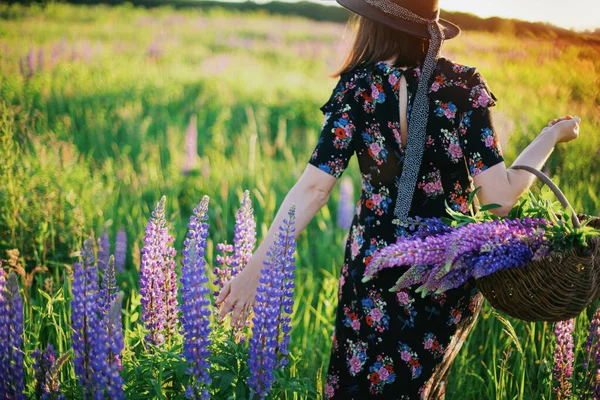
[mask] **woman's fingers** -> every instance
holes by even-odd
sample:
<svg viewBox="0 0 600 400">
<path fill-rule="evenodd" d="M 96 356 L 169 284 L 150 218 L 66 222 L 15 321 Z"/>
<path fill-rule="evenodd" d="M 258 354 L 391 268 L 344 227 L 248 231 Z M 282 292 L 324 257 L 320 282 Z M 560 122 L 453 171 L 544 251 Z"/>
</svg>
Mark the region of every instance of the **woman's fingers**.
<svg viewBox="0 0 600 400">
<path fill-rule="evenodd" d="M 231 317 L 231 327 L 235 327 L 238 323 L 241 316 L 245 309 L 245 304 L 240 301 L 238 301 L 235 306 Z"/>
<path fill-rule="evenodd" d="M 236 300 L 231 297 L 233 296 L 228 296 L 224 301 L 221 306 L 220 311 L 217 317 L 217 321 L 220 323 L 236 304 Z"/>
<path fill-rule="evenodd" d="M 231 281 L 229 281 L 224 285 L 215 301 L 215 305 L 219 305 L 229 294 Z"/>
</svg>

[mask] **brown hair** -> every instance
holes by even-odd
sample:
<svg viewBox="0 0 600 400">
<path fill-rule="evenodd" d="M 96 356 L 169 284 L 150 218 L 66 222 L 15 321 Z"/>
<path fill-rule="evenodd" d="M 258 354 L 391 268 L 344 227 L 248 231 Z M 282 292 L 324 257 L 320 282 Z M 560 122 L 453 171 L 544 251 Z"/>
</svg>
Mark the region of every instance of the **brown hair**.
<svg viewBox="0 0 600 400">
<path fill-rule="evenodd" d="M 403 66 L 412 67 L 423 64 L 428 48 L 430 40 L 418 37 L 392 28 L 357 14 L 353 14 L 348 22 L 355 32 L 353 42 L 344 62 L 340 68 L 331 77 L 336 77 L 355 68 L 356 66 L 374 64 L 379 61 L 384 61 L 395 58 L 394 67 L 399 67 Z"/>
</svg>

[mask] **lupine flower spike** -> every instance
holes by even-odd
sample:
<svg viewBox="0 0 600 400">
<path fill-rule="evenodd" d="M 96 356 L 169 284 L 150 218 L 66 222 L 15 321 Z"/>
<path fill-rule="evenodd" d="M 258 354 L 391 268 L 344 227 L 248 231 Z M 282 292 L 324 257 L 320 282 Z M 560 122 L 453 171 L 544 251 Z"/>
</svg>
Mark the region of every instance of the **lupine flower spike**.
<svg viewBox="0 0 600 400">
<path fill-rule="evenodd" d="M 232 277 L 240 273 L 251 257 L 253 252 L 256 241 L 256 223 L 254 218 L 252 205 L 248 189 L 243 194 L 241 205 L 237 212 L 233 243 L 232 270 Z"/>
<path fill-rule="evenodd" d="M 94 261 L 93 246 L 93 241 L 91 237 L 85 240 L 81 253 L 82 259 L 74 264 L 74 280 L 72 286 L 73 297 L 71 303 L 72 314 L 71 321 L 73 330 L 72 339 L 72 345 L 74 352 L 74 367 L 85 399 L 103 395 L 102 391 L 106 384 L 105 368 L 107 363 L 107 332 L 100 318 L 98 279 L 97 266 Z"/>
<path fill-rule="evenodd" d="M 189 365 L 190 383 L 186 391 L 186 397 L 192 399 L 210 399 L 210 394 L 207 388 L 212 382 L 208 372 L 210 365 L 208 358 L 210 354 L 208 347 L 210 343 L 209 335 L 210 331 L 209 318 L 211 314 L 207 272 L 205 257 L 209 224 L 205 222 L 208 218 L 207 214 L 208 210 L 209 196 L 204 196 L 199 205 L 195 208 L 188 225 L 187 237 L 184 242 L 182 276 L 181 280 L 182 288 L 182 320 L 184 335 L 184 355 Z"/>
<path fill-rule="evenodd" d="M 289 316 L 292 310 L 293 304 L 292 300 L 294 284 L 293 280 L 295 267 L 293 254 L 295 249 L 295 230 L 294 226 L 295 212 L 295 206 L 291 206 L 287 216 L 279 230 L 279 234 L 275 242 L 269 249 L 261 271 L 254 309 L 252 336 L 250 340 L 249 358 L 250 376 L 248 383 L 251 388 L 252 393 L 263 399 L 269 394 L 274 377 L 273 370 L 286 364 L 285 357 L 288 353 L 287 348 L 289 341 L 290 321 Z M 278 363 L 277 359 L 278 352 L 282 357 Z"/>
<path fill-rule="evenodd" d="M 165 217 L 165 196 L 163 196 L 157 205 L 146 227 L 146 235 L 144 239 L 144 246 L 142 250 L 140 278 L 140 293 L 142 297 L 142 319 L 148 332 L 146 339 L 154 345 L 160 345 L 171 338 L 176 332 L 177 322 L 177 289 L 174 258 L 176 250 L 170 245 L 174 238 L 168 234 Z"/>
<path fill-rule="evenodd" d="M 502 269 L 522 267 L 537 257 L 545 248 L 544 234 L 546 225 L 546 220 L 529 218 L 510 220 L 499 220 L 456 227 L 445 226 L 439 218 L 422 219 L 418 218 L 407 222 L 402 228 L 406 234 L 398 238 L 397 242 L 378 250 L 366 267 L 362 281 L 367 282 L 383 269 L 406 265 L 411 266 L 389 291 L 399 291 L 415 284 L 422 284 L 417 290 L 424 296 L 429 292 L 441 293 L 464 284 L 470 278 L 481 278 Z"/>
<path fill-rule="evenodd" d="M 569 399 L 571 395 L 571 391 L 572 385 L 571 380 L 573 372 L 574 350 L 573 338 L 572 334 L 574 329 L 574 319 L 563 321 L 555 323 L 555 335 L 556 339 L 555 356 L 555 362 L 553 374 L 557 384 L 553 389 L 557 396 L 558 400 Z"/>
<path fill-rule="evenodd" d="M 33 364 L 33 368 L 35 372 L 35 397 L 44 400 L 64 400 L 65 396 L 60 393 L 60 382 L 58 378 L 58 372 L 68 357 L 68 352 L 57 360 L 53 346 L 49 343 L 44 351 L 37 349 L 32 353 Z"/>
<path fill-rule="evenodd" d="M 99 300 L 100 304 L 100 311 L 102 318 L 106 315 L 111 305 L 116 298 L 117 294 L 117 289 L 115 275 L 114 260 L 114 256 L 110 256 L 108 260 L 107 266 L 104 270 L 104 274 L 102 278 L 100 292 Z"/>
<path fill-rule="evenodd" d="M 122 227 L 117 234 L 116 240 L 115 253 L 115 271 L 119 273 L 123 273 L 125 268 L 126 261 L 127 245 L 127 235 L 125 230 Z"/>
<path fill-rule="evenodd" d="M 126 398 L 123 391 L 124 381 L 120 374 L 123 367 L 121 363 L 121 354 L 124 347 L 124 338 L 121 320 L 121 311 L 124 292 L 120 292 L 113 297 L 107 312 L 104 318 L 103 323 L 106 328 L 107 336 L 106 344 L 108 348 L 106 371 L 106 391 L 110 399 L 119 400 Z M 111 263 L 114 262 L 111 255 Z"/>
<path fill-rule="evenodd" d="M 233 245 L 225 243 L 220 243 L 216 245 L 216 251 L 222 254 L 217 254 L 215 261 L 216 266 L 212 269 L 215 276 L 213 283 L 217 288 L 213 293 L 214 296 L 219 296 L 220 291 L 227 282 L 231 279 L 232 275 L 231 265 L 233 256 L 231 254 L 233 251 Z"/>
<path fill-rule="evenodd" d="M 107 265 L 110 254 L 110 245 L 108 232 L 104 228 L 102 236 L 98 240 L 98 266 L 100 271 L 104 273 L 104 271 Z"/>
<path fill-rule="evenodd" d="M 23 393 L 24 387 L 23 354 L 21 349 L 23 342 L 23 304 L 21 295 L 19 289 L 17 276 L 13 271 L 7 276 L 0 264 L 0 372 L 0 392 L 5 398 L 16 399 L 26 399 Z"/>
</svg>

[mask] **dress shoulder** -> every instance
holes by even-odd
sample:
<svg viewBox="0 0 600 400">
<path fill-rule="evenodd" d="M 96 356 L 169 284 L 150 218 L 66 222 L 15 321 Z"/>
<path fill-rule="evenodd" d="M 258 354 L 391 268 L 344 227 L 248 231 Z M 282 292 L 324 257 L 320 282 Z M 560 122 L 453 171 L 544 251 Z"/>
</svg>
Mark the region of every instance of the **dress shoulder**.
<svg viewBox="0 0 600 400">
<path fill-rule="evenodd" d="M 348 105 L 352 106 L 355 102 L 357 94 L 361 85 L 360 81 L 364 78 L 364 74 L 358 67 L 341 74 L 328 100 L 320 108 L 323 114 L 331 113 L 343 107 L 348 107 Z"/>
<path fill-rule="evenodd" d="M 430 88 L 430 96 L 433 98 L 448 98 L 452 100 L 460 111 L 467 111 L 476 108 L 487 108 L 496 105 L 497 99 L 489 87 L 485 79 L 476 67 L 460 64 L 445 58 L 441 58 L 436 69 L 435 78 Z"/>
</svg>

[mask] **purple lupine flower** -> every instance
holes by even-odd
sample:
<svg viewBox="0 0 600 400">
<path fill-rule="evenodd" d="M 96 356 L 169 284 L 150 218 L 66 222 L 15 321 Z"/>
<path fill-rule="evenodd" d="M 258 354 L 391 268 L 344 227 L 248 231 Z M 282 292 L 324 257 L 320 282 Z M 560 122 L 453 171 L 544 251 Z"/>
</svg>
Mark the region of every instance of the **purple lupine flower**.
<svg viewBox="0 0 600 400">
<path fill-rule="evenodd" d="M 140 278 L 140 293 L 142 297 L 142 319 L 148 331 L 146 338 L 149 342 L 155 345 L 160 345 L 164 343 L 165 339 L 169 341 L 176 332 L 177 326 L 177 283 L 175 271 L 175 249 L 170 245 L 174 238 L 168 234 L 165 217 L 165 196 L 161 197 L 146 227 L 146 234 L 142 251 Z"/>
<path fill-rule="evenodd" d="M 10 312 L 7 300 L 6 285 L 6 273 L 2 267 L 2 263 L 0 259 L 0 371 L 7 371 L 11 356 L 11 349 L 7 346 L 9 331 L 9 314 Z M 0 393 L 5 393 L 8 391 L 7 387 L 8 383 L 4 377 L 0 377 Z"/>
<path fill-rule="evenodd" d="M 596 310 L 590 322 L 590 327 L 588 337 L 585 343 L 585 350 L 586 356 L 584 364 L 584 369 L 587 370 L 589 366 L 591 360 L 595 360 L 596 356 L 600 350 L 600 304 Z"/>
<path fill-rule="evenodd" d="M 354 215 L 354 198 L 352 181 L 348 176 L 342 179 L 340 186 L 340 193 L 337 211 L 337 222 L 339 227 L 344 230 L 348 230 L 351 226 Z"/>
<path fill-rule="evenodd" d="M 184 242 L 182 275 L 181 279 L 182 289 L 182 321 L 184 333 L 184 354 L 187 361 L 190 366 L 188 372 L 191 376 L 190 383 L 186 391 L 186 397 L 192 399 L 209 399 L 210 395 L 207 388 L 211 383 L 211 378 L 208 372 L 210 365 L 208 358 L 210 353 L 208 348 L 211 342 L 209 336 L 210 299 L 208 297 L 210 290 L 207 285 L 208 280 L 205 256 L 209 224 L 203 221 L 208 219 L 208 212 L 209 196 L 204 196 L 194 211 L 189 220 L 187 237 Z"/>
<path fill-rule="evenodd" d="M 289 342 L 290 321 L 288 317 L 293 305 L 291 298 L 293 294 L 293 278 L 295 269 L 293 254 L 295 247 L 295 230 L 293 226 L 295 215 L 295 206 L 292 206 L 288 213 L 289 218 L 285 220 L 280 228 L 278 237 L 267 253 L 267 258 L 264 262 L 257 290 L 253 321 L 252 336 L 250 340 L 249 357 L 250 376 L 248 383 L 252 391 L 257 394 L 260 399 L 264 399 L 269 393 L 274 377 L 273 368 L 284 366 L 287 362 L 284 358 L 288 354 L 286 346 Z M 282 357 L 278 363 L 277 359 L 278 352 Z"/>
<path fill-rule="evenodd" d="M 123 369 L 121 361 L 121 353 L 124 347 L 124 339 L 121 318 L 121 311 L 123 296 L 123 292 L 118 292 L 112 301 L 103 321 L 108 337 L 106 342 L 107 348 L 106 383 L 106 391 L 109 398 L 119 400 L 126 398 L 123 391 L 124 381 L 119 372 Z"/>
<path fill-rule="evenodd" d="M 197 140 L 198 136 L 197 123 L 197 117 L 194 113 L 190 118 L 186 133 L 185 144 L 186 159 L 184 165 L 182 172 L 186 175 L 195 168 L 197 161 L 198 157 Z"/>
<path fill-rule="evenodd" d="M 232 259 L 233 245 L 225 243 L 216 244 L 216 251 L 222 254 L 217 254 L 215 261 L 216 266 L 212 269 L 215 276 L 213 283 L 217 288 L 213 293 L 214 296 L 218 296 L 224 285 L 232 278 L 232 274 L 231 267 Z"/>
<path fill-rule="evenodd" d="M 72 314 L 71 319 L 73 331 L 72 336 L 72 345 L 74 352 L 74 361 L 75 371 L 83 391 L 83 397 L 87 399 L 102 395 L 106 382 L 107 348 L 106 344 L 108 340 L 106 329 L 100 318 L 99 311 L 98 271 L 94 259 L 92 237 L 85 240 L 81 253 L 82 259 L 74 264 L 74 280 L 72 286 L 73 297 L 71 301 Z"/>
<path fill-rule="evenodd" d="M 164 267 L 165 285 L 164 289 L 165 293 L 165 318 L 166 322 L 165 329 L 166 340 L 170 343 L 172 338 L 178 333 L 179 316 L 178 295 L 178 281 L 175 269 L 176 267 L 176 260 L 175 262 L 176 251 L 173 245 L 175 238 L 167 233 L 167 228 L 164 229 L 167 234 L 167 239 L 165 252 Z"/>
<path fill-rule="evenodd" d="M 102 236 L 98 240 L 98 265 L 100 272 L 104 272 L 108 262 L 110 254 L 110 247 L 109 236 L 105 227 Z"/>
<path fill-rule="evenodd" d="M 555 324 L 556 347 L 554 356 L 555 360 L 553 375 L 557 384 L 553 389 L 559 399 L 566 399 L 570 398 L 572 385 L 571 380 L 573 369 L 573 365 L 574 355 L 573 350 L 574 346 L 572 333 L 574 329 L 574 319 L 564 321 L 560 321 Z"/>
<path fill-rule="evenodd" d="M 164 343 L 164 331 L 166 323 L 165 316 L 165 299 L 164 290 L 165 280 L 163 262 L 164 264 L 164 253 L 166 246 L 166 239 L 162 233 L 166 224 L 165 215 L 165 196 L 163 196 L 157 205 L 146 227 L 146 234 L 142 251 L 140 275 L 140 289 L 142 309 L 142 319 L 148 332 L 146 340 L 155 345 L 159 345 Z"/>
<path fill-rule="evenodd" d="M 417 216 L 413 218 L 409 217 L 404 221 L 399 221 L 397 225 L 401 228 L 399 236 L 407 236 L 424 238 L 430 236 L 435 236 L 450 232 L 454 229 L 445 223 L 439 218 L 424 218 Z"/>
<path fill-rule="evenodd" d="M 249 192 L 247 189 L 243 194 L 241 205 L 237 213 L 236 220 L 233 243 L 233 252 L 231 268 L 232 268 L 232 277 L 240 273 L 251 257 L 253 252 L 256 241 L 256 224 L 253 213 L 252 204 L 249 196 Z"/>
<path fill-rule="evenodd" d="M 121 228 L 117 234 L 116 238 L 115 253 L 115 271 L 119 273 L 123 273 L 125 269 L 127 248 L 127 235 L 125 229 L 121 227 Z"/>
<path fill-rule="evenodd" d="M 0 367 L 2 368 L 0 376 L 0 391 L 6 398 L 15 399 L 25 399 L 24 390 L 24 382 L 23 353 L 21 349 L 23 342 L 23 304 L 21 295 L 19 289 L 17 275 L 12 271 L 6 278 L 6 274 L 0 265 Z"/>
<path fill-rule="evenodd" d="M 35 64 L 34 49 L 32 48 L 31 47 L 26 57 L 26 60 L 28 72 L 27 78 L 31 78 L 34 76 L 35 72 Z"/>
<path fill-rule="evenodd" d="M 294 284 L 295 270 L 295 259 L 294 255 L 296 248 L 295 231 L 295 205 L 292 205 L 288 213 L 288 219 L 283 221 L 282 226 L 279 231 L 279 239 L 282 250 L 282 255 L 280 260 L 285 280 L 283 284 L 282 305 L 282 311 L 280 315 L 280 328 L 281 338 L 278 342 L 277 351 L 281 356 L 279 360 L 278 367 L 282 368 L 288 363 L 287 356 L 289 352 L 287 347 L 290 342 L 291 320 L 291 316 L 294 304 L 293 299 L 295 283 Z"/>
<path fill-rule="evenodd" d="M 66 361 L 67 356 L 64 356 L 57 360 L 53 346 L 49 343 L 43 351 L 36 349 L 32 354 L 33 364 L 33 368 L 35 372 L 35 390 L 36 398 L 44 400 L 62 400 L 66 397 L 60 393 L 60 383 L 58 379 L 58 372 L 63 363 Z"/>
<path fill-rule="evenodd" d="M 111 305 L 116 298 L 117 294 L 117 286 L 115 276 L 114 260 L 114 256 L 110 256 L 108 260 L 107 266 L 104 270 L 104 274 L 101 283 L 99 298 L 99 305 L 100 313 L 103 318 L 107 313 Z"/>
<path fill-rule="evenodd" d="M 415 284 L 422 284 L 416 291 L 421 291 L 424 297 L 429 291 L 443 292 L 457 287 L 463 284 L 470 278 L 480 278 L 502 269 L 522 267 L 531 261 L 546 245 L 544 235 L 546 221 L 528 218 L 522 220 L 497 220 L 484 223 L 471 224 L 454 228 L 442 225 L 440 219 L 422 219 L 416 218 L 404 223 L 405 235 L 399 237 L 397 242 L 376 251 L 366 267 L 362 281 L 366 282 L 382 269 L 405 265 L 412 266 L 397 282 L 391 291 L 401 290 Z"/>
<path fill-rule="evenodd" d="M 401 236 L 398 238 L 397 242 L 376 251 L 366 267 L 362 281 L 365 282 L 369 280 L 378 272 L 383 269 L 403 265 L 440 265 L 444 263 L 444 257 L 446 250 L 446 246 L 449 234 L 437 236 L 431 236 L 423 238 L 418 237 L 412 238 Z"/>
</svg>

